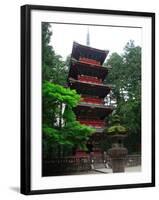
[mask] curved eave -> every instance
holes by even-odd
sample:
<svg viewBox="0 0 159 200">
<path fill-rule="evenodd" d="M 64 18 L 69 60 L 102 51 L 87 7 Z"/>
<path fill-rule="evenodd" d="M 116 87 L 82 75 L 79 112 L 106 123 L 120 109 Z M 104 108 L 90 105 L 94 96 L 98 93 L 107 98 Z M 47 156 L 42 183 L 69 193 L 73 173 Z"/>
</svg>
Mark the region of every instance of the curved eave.
<svg viewBox="0 0 159 200">
<path fill-rule="evenodd" d="M 99 61 L 101 65 L 102 65 L 107 56 L 109 52 L 109 51 L 102 50 L 94 48 L 88 46 L 82 45 L 76 42 L 73 42 L 73 45 L 71 57 L 77 59 L 75 60 L 79 60 L 80 56 L 85 57 L 91 59 L 93 59 Z"/>
<path fill-rule="evenodd" d="M 68 83 L 70 88 L 76 90 L 78 94 L 81 94 L 97 96 L 101 98 L 103 98 L 110 92 L 111 88 L 112 87 L 102 84 L 97 84 L 84 82 L 72 79 L 69 79 L 69 83 Z"/>
<path fill-rule="evenodd" d="M 73 78 L 76 79 L 77 79 L 77 76 L 82 74 L 83 75 L 91 76 L 96 77 L 100 79 L 102 79 L 102 81 L 105 79 L 108 73 L 108 69 L 105 67 L 100 66 L 100 67 L 95 65 L 87 64 L 82 63 L 78 61 L 74 62 L 76 61 L 71 61 L 70 70 L 69 69 L 69 74 L 68 76 Z"/>
<path fill-rule="evenodd" d="M 80 106 L 85 106 L 93 108 L 99 108 L 104 109 L 108 108 L 112 108 L 114 107 L 110 107 L 109 105 L 109 107 L 103 104 L 98 104 L 83 102 L 81 102 L 77 105 Z"/>
<path fill-rule="evenodd" d="M 101 120 L 105 118 L 107 116 L 112 113 L 113 109 L 113 107 L 111 106 L 93 106 L 86 104 L 88 105 L 84 104 L 79 104 L 75 109 L 74 107 L 75 114 L 79 117 L 84 118 L 82 119 L 86 118 L 90 119 L 89 118 L 101 119 Z"/>
</svg>

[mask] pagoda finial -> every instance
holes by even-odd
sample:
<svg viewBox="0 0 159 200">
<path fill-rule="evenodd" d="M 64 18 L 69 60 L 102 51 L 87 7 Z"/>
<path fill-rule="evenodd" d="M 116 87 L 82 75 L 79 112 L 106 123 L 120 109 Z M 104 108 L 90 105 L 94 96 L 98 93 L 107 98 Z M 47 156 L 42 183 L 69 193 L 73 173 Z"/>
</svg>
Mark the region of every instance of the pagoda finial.
<svg viewBox="0 0 159 200">
<path fill-rule="evenodd" d="M 90 46 L 90 38 L 89 29 L 88 27 L 87 32 L 86 45 L 89 46 Z"/>
</svg>

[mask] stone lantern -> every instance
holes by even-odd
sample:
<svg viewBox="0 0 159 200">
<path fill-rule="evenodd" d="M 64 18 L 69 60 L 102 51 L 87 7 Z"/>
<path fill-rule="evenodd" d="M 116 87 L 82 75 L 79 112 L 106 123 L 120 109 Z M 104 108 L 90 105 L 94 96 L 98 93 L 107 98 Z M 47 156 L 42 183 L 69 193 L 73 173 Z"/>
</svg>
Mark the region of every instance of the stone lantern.
<svg viewBox="0 0 159 200">
<path fill-rule="evenodd" d="M 127 129 L 123 126 L 120 125 L 120 120 L 118 115 L 115 115 L 113 118 L 111 126 L 107 129 L 107 134 L 109 138 L 110 138 L 112 143 L 112 147 L 109 149 L 108 150 L 108 155 L 110 156 L 112 167 L 113 173 L 124 172 L 125 172 L 126 161 L 126 157 L 128 153 L 128 151 L 124 146 L 123 142 L 124 140 L 127 136 Z"/>
</svg>

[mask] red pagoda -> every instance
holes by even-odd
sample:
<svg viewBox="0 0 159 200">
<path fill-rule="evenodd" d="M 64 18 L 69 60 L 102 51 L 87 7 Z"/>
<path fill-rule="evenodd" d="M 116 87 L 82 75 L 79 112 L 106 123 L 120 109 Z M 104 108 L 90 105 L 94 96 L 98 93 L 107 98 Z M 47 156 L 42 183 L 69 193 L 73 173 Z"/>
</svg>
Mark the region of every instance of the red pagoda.
<svg viewBox="0 0 159 200">
<path fill-rule="evenodd" d="M 105 119 L 113 110 L 113 106 L 107 104 L 106 100 L 106 96 L 110 93 L 111 86 L 103 83 L 108 73 L 108 69 L 102 66 L 109 52 L 103 50 L 97 49 L 74 42 L 71 56 L 70 69 L 68 77 L 68 84 L 71 89 L 76 89 L 77 93 L 81 95 L 81 101 L 78 106 L 74 109 L 78 121 L 83 124 L 93 127 L 97 131 L 93 134 L 88 142 L 88 148 L 89 152 L 98 153 L 102 153 L 98 145 L 99 142 L 104 136 L 103 132 L 107 125 Z M 80 154 L 83 155 L 87 152 L 84 152 L 76 149 L 76 155 Z"/>
</svg>

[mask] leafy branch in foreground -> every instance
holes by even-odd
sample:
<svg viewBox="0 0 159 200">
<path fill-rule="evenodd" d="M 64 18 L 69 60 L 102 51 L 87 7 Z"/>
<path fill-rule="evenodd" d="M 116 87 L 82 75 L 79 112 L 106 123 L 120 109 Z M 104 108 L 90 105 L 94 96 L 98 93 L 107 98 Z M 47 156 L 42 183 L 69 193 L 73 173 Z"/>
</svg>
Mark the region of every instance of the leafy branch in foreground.
<svg viewBox="0 0 159 200">
<path fill-rule="evenodd" d="M 76 93 L 76 91 L 68 88 L 64 88 L 64 87 L 57 84 L 53 84 L 45 81 L 42 88 L 43 94 L 43 128 L 44 152 L 45 156 L 51 154 L 55 157 L 64 156 L 70 150 L 74 148 L 80 148 L 86 150 L 86 142 L 89 138 L 89 137 L 95 130 L 85 125 L 81 125 L 76 119 L 76 117 L 73 111 L 73 107 L 77 105 L 80 100 L 80 95 Z M 58 148 L 58 153 L 57 151 Z"/>
</svg>

